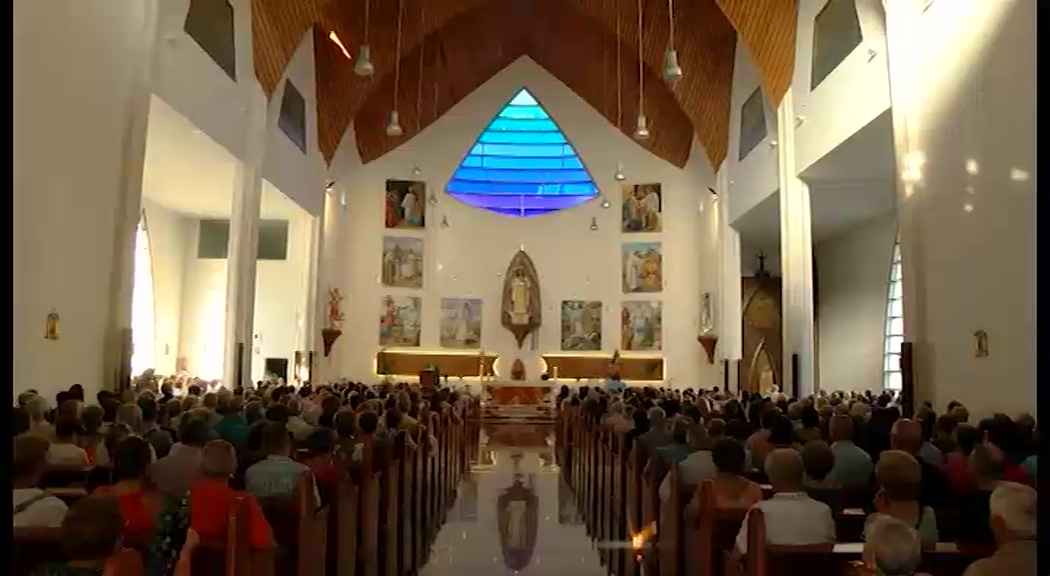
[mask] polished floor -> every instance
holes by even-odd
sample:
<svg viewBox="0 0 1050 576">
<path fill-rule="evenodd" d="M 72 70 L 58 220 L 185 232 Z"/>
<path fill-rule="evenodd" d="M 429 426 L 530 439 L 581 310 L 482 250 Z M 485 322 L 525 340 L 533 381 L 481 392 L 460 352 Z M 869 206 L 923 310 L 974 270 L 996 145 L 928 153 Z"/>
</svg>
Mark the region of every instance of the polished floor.
<svg viewBox="0 0 1050 576">
<path fill-rule="evenodd" d="M 479 457 L 459 487 L 456 502 L 434 545 L 430 560 L 421 572 L 422 576 L 464 576 L 468 574 L 604 576 L 606 572 L 599 562 L 598 552 L 576 511 L 574 497 L 561 478 L 553 453 L 554 426 L 541 424 L 485 424 L 481 433 Z"/>
</svg>

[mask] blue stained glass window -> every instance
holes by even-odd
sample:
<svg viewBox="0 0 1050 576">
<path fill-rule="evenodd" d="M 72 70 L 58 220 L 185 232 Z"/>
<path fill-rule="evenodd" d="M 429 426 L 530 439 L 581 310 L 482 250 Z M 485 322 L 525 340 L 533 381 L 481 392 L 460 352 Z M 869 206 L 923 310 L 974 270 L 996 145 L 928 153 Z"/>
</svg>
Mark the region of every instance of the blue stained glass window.
<svg viewBox="0 0 1050 576">
<path fill-rule="evenodd" d="M 497 213 L 519 217 L 541 215 L 581 204 L 598 196 L 599 192 L 586 168 L 554 121 L 526 89 L 522 89 L 500 112 L 483 132 L 453 175 L 446 188 L 447 193 L 465 203 Z"/>
</svg>

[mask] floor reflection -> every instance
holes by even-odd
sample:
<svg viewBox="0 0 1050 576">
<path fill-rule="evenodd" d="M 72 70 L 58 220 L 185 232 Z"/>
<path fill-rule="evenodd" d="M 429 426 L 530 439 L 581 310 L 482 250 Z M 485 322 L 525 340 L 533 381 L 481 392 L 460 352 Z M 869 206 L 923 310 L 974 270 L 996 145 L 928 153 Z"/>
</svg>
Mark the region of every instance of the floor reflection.
<svg viewBox="0 0 1050 576">
<path fill-rule="evenodd" d="M 421 572 L 422 576 L 464 576 L 464 570 L 479 570 L 486 574 L 572 574 L 576 576 L 603 576 L 606 570 L 600 565 L 597 551 L 578 516 L 573 495 L 562 480 L 553 456 L 553 426 L 537 424 L 486 424 L 482 430 L 480 457 L 460 485 L 457 500 L 435 543 L 430 560 Z"/>
</svg>

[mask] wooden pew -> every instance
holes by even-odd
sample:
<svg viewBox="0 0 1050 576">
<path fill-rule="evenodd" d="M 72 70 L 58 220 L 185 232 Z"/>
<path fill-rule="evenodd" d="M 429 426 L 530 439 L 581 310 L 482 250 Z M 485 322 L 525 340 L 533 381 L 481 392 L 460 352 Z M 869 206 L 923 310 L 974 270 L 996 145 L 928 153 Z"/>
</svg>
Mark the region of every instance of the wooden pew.
<svg viewBox="0 0 1050 576">
<path fill-rule="evenodd" d="M 379 576 L 379 548 L 378 544 L 380 507 L 379 506 L 380 482 L 380 471 L 376 469 L 376 446 L 373 436 L 364 436 L 362 442 L 363 455 L 360 475 L 361 479 L 359 494 L 360 514 L 357 530 L 357 565 L 354 574 L 360 576 Z"/>
<path fill-rule="evenodd" d="M 350 473 L 348 456 L 344 454 L 339 464 L 339 480 L 331 503 L 328 519 L 328 544 L 326 548 L 326 575 L 335 576 L 356 573 L 361 503 L 360 499 L 361 491 L 358 483 Z"/>
<path fill-rule="evenodd" d="M 625 527 L 625 540 L 629 540 L 644 529 L 641 503 L 642 499 L 642 471 L 644 467 L 643 457 L 636 440 L 628 451 L 625 472 L 625 508 L 624 513 Z M 636 576 L 642 573 L 636 552 L 630 548 L 622 553 L 623 576 Z"/>
<path fill-rule="evenodd" d="M 744 576 L 837 576 L 848 572 L 851 564 L 861 560 L 864 547 L 862 542 L 827 544 L 807 546 L 780 546 L 767 544 L 763 512 L 758 509 L 753 509 L 748 519 L 748 553 L 744 561 Z M 930 550 L 924 550 L 917 572 L 935 576 L 961 576 L 967 567 L 975 561 L 994 552 L 989 547 L 960 547 L 953 543 L 942 542 L 937 544 Z"/>
<path fill-rule="evenodd" d="M 386 451 L 386 457 L 380 458 L 377 462 L 381 469 L 379 492 L 378 570 L 384 576 L 399 576 L 400 555 L 398 545 L 401 535 L 399 531 L 399 523 L 401 519 L 399 507 L 402 470 L 402 465 L 406 449 L 406 432 L 400 431 L 395 434 L 393 444 Z"/>
<path fill-rule="evenodd" d="M 670 496 L 668 500 L 659 504 L 662 508 L 659 515 L 660 523 L 657 532 L 657 546 L 659 553 L 660 576 L 677 576 L 681 575 L 682 529 L 683 508 L 681 504 L 681 492 L 683 488 L 677 461 L 672 461 L 666 477 L 670 479 Z M 662 480 L 657 483 L 658 488 Z"/>
<path fill-rule="evenodd" d="M 49 488 L 86 487 L 90 476 L 94 467 L 87 466 L 48 465 L 42 475 L 39 484 L 40 488 Z"/>
<path fill-rule="evenodd" d="M 78 501 L 88 496 L 89 492 L 84 488 L 72 488 L 66 487 L 64 488 L 48 488 L 44 490 L 47 494 L 56 497 L 63 501 L 66 505 L 70 507 Z"/>
<path fill-rule="evenodd" d="M 714 576 L 724 574 L 723 561 L 724 552 L 732 549 L 741 525 L 747 514 L 747 508 L 718 508 L 712 481 L 706 480 L 699 486 L 699 510 L 696 516 L 685 516 L 683 525 L 684 535 L 686 574 L 701 576 Z"/>
<path fill-rule="evenodd" d="M 279 574 L 295 574 L 299 576 L 325 576 L 325 555 L 329 510 L 328 506 L 322 508 L 315 495 L 315 478 L 310 470 L 302 475 L 295 495 L 286 497 L 259 498 L 260 505 L 270 524 L 282 553 L 278 555 L 275 568 Z"/>
</svg>

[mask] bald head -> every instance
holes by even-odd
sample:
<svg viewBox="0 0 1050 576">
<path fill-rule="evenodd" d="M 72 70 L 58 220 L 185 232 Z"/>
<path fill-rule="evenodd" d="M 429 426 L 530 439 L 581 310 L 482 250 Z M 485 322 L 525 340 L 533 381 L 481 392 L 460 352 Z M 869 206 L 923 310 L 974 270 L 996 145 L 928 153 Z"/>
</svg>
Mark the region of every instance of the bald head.
<svg viewBox="0 0 1050 576">
<path fill-rule="evenodd" d="M 774 449 L 766 458 L 764 464 L 765 472 L 775 492 L 788 492 L 797 491 L 801 488 L 804 470 L 802 457 L 796 450 L 789 448 Z"/>
<path fill-rule="evenodd" d="M 224 440 L 213 440 L 205 445 L 202 452 L 201 471 L 205 477 L 221 479 L 227 479 L 235 473 L 237 468 L 237 459 L 236 452 L 233 446 Z"/>
<path fill-rule="evenodd" d="M 888 450 L 881 454 L 875 469 L 876 479 L 882 494 L 891 501 L 911 501 L 916 499 L 921 479 L 921 468 L 917 460 L 909 453 L 899 450 Z"/>
<path fill-rule="evenodd" d="M 901 419 L 895 422 L 891 430 L 891 447 L 896 450 L 901 450 L 913 455 L 917 453 L 921 447 L 923 442 L 922 426 L 920 421 L 911 419 Z"/>
<path fill-rule="evenodd" d="M 854 433 L 854 421 L 851 417 L 844 415 L 836 415 L 830 419 L 829 426 L 829 434 L 832 442 L 847 441 L 852 440 Z"/>
<path fill-rule="evenodd" d="M 34 435 L 22 435 L 15 438 L 13 446 L 14 456 L 13 462 L 15 480 L 31 480 L 41 473 L 46 463 L 46 456 L 50 447 L 50 442 L 45 438 Z"/>
</svg>

